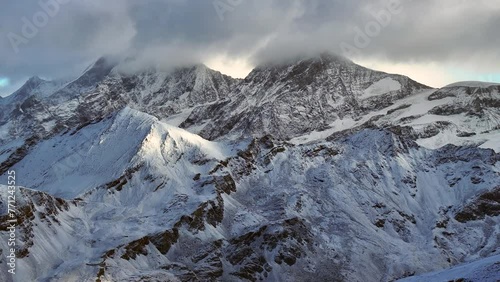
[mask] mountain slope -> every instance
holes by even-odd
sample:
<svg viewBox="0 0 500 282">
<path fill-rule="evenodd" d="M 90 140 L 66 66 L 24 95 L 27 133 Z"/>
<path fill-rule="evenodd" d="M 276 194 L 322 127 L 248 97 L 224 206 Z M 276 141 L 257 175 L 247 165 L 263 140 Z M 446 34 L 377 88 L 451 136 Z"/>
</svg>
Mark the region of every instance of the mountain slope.
<svg viewBox="0 0 500 282">
<path fill-rule="evenodd" d="M 500 137 L 500 109 L 494 105 L 499 101 L 497 89 L 489 90 L 476 89 L 474 94 L 467 94 L 465 89 L 457 89 L 439 89 L 427 90 L 396 101 L 391 106 L 367 114 L 358 119 L 347 118 L 335 121 L 329 125 L 327 129 L 313 132 L 291 139 L 292 144 L 300 144 L 322 140 L 326 138 L 331 139 L 338 135 L 348 134 L 367 127 L 388 128 L 396 126 L 401 128 L 409 138 L 413 139 L 422 146 L 433 149 L 439 148 L 448 144 L 474 146 L 493 149 L 498 152 L 500 151 L 499 144 L 496 140 Z M 451 108 L 464 110 L 453 112 L 446 110 Z"/>
<path fill-rule="evenodd" d="M 87 153 L 73 170 L 64 171 L 62 180 L 75 179 L 69 183 L 52 179 L 50 169 L 30 172 L 31 155 L 15 165 L 20 185 L 37 185 L 36 175 L 46 175 L 47 183 L 36 188 L 57 196 L 65 196 L 66 200 L 25 189 L 20 189 L 21 227 L 23 255 L 20 259 L 21 278 L 29 281 L 36 278 L 66 281 L 73 278 L 129 281 L 167 277 L 183 280 L 197 279 L 254 280 L 260 279 L 298 281 L 312 279 L 362 281 L 375 278 L 384 281 L 446 267 L 469 258 L 488 256 L 499 247 L 497 226 L 499 218 L 489 213 L 470 218 L 461 216 L 473 202 L 474 197 L 486 193 L 498 193 L 500 169 L 497 164 L 500 156 L 491 150 L 449 146 L 435 151 L 422 148 L 410 140 L 391 131 L 367 129 L 337 141 L 295 146 L 266 137 L 238 143 L 214 143 L 182 130 L 162 123 L 153 117 L 126 108 L 112 118 L 41 143 L 30 153 L 38 156 L 31 159 L 51 163 L 39 154 L 48 150 L 47 157 L 52 158 L 51 144 L 55 139 L 61 148 L 70 147 L 85 134 L 95 140 L 81 148 Z M 102 150 L 117 154 L 124 157 L 103 156 Z M 99 156 L 103 158 L 94 167 L 89 164 Z M 131 154 L 123 154 L 120 148 L 129 148 Z M 79 177 L 86 172 L 92 181 Z M 106 164 L 105 160 L 113 160 L 115 164 Z"/>
<path fill-rule="evenodd" d="M 232 87 L 237 81 L 201 65 L 176 69 L 170 72 L 162 72 L 155 69 L 134 74 L 123 74 L 116 69 L 120 66 L 101 58 L 79 78 L 54 93 L 47 93 L 42 96 L 28 95 L 17 103 L 7 103 L 1 106 L 8 110 L 0 114 L 0 173 L 26 156 L 32 146 L 40 141 L 74 129 L 83 127 L 96 122 L 126 107 L 142 110 L 159 118 L 166 118 L 184 111 L 188 112 L 195 106 L 226 99 Z"/>
<path fill-rule="evenodd" d="M 65 87 L 54 93 L 52 93 L 48 102 L 52 104 L 59 104 L 73 98 L 76 98 L 85 93 L 91 90 L 108 76 L 112 70 L 116 67 L 117 63 L 112 59 L 104 57 L 101 57 L 91 66 L 79 77 L 73 81 L 69 83 Z"/>
<path fill-rule="evenodd" d="M 400 281 L 410 282 L 426 281 L 424 282 L 457 281 L 461 279 L 467 281 L 497 282 L 500 278 L 500 255 L 499 255 L 464 264 L 448 269 L 405 279 L 399 280 Z"/>
<path fill-rule="evenodd" d="M 47 140 L 43 140 L 32 148 L 29 154 L 10 168 L 24 176 L 19 185 L 48 193 L 55 196 L 71 199 L 77 197 L 89 189 L 105 184 L 121 176 L 126 170 L 141 165 L 137 159 L 138 155 L 147 154 L 154 158 L 154 153 L 145 151 L 146 141 L 152 142 L 159 138 L 167 138 L 180 130 L 165 125 L 158 130 L 158 120 L 154 117 L 126 107 L 118 113 L 94 124 L 90 124 L 82 128 L 78 128 Z M 201 137 L 194 136 L 187 138 L 195 142 Z M 160 149 L 152 146 L 151 151 Z M 160 132 L 166 129 L 170 134 Z M 187 137 L 178 137 L 185 140 Z M 159 147 L 163 144 L 154 144 Z M 103 175 L 101 171 L 107 171 Z M 5 180 L 2 175 L 1 180 Z"/>
<path fill-rule="evenodd" d="M 19 114 L 20 105 L 28 99 L 36 97 L 41 99 L 45 98 L 64 86 L 65 82 L 59 81 L 47 81 L 42 79 L 38 77 L 32 77 L 18 90 L 11 95 L 5 98 L 0 100 L 0 125 L 4 125 L 11 117 Z"/>
<path fill-rule="evenodd" d="M 356 119 L 372 111 L 387 107 L 394 101 L 428 88 L 406 77 L 378 72 L 361 67 L 346 59 L 329 54 L 324 54 L 320 56 L 279 65 L 268 65 L 256 68 L 238 85 L 230 102 L 226 101 L 197 108 L 181 126 L 186 128 L 201 127 L 200 135 L 208 139 L 215 139 L 228 134 L 238 136 L 262 136 L 269 134 L 282 139 L 289 139 L 316 130 L 323 130 L 331 123 L 337 120 L 348 118 Z"/>
<path fill-rule="evenodd" d="M 38 189 L 69 199 L 55 198 L 44 193 L 21 189 L 18 194 L 20 210 L 19 214 L 20 240 L 23 252 L 20 256 L 20 269 L 27 270 L 17 276 L 22 281 L 31 281 L 37 279 L 69 279 L 75 275 L 95 279 L 96 275 L 94 263 L 110 248 L 127 243 L 148 233 L 170 227 L 184 215 L 192 213 L 203 203 L 216 197 L 215 187 L 209 183 L 199 192 L 191 190 L 193 174 L 207 174 L 208 169 L 219 162 L 214 158 L 224 158 L 224 152 L 218 146 L 186 132 L 158 122 L 155 118 L 130 109 L 124 109 L 109 121 L 105 120 L 98 124 L 84 128 L 74 135 L 68 134 L 56 138 L 62 147 L 78 146 L 82 140 L 80 134 L 96 138 L 95 142 L 82 149 L 80 161 L 72 156 L 76 152 L 62 150 L 61 154 L 54 156 L 55 151 L 45 152 L 51 143 L 42 143 L 34 149 L 33 154 L 45 154 L 34 159 L 40 162 L 48 162 L 57 158 L 71 159 L 74 163 L 63 162 L 65 168 L 44 166 L 39 173 L 47 175 L 46 181 L 52 180 L 52 184 L 42 183 Z M 24 180 L 19 179 L 19 184 L 37 184 L 37 171 L 29 172 L 22 162 L 14 167 L 19 175 L 27 175 Z M 98 156 L 103 159 L 102 151 L 107 151 L 107 157 L 113 164 L 97 161 Z M 133 154 L 115 158 L 112 154 L 122 155 L 123 148 L 133 150 Z M 204 160 L 204 164 L 187 165 L 197 160 Z M 6 199 L 2 198 L 2 213 L 4 213 Z M 75 245 L 76 240 L 82 244 Z M 133 135 L 137 138 L 126 138 Z M 100 173 L 105 169 L 107 174 Z M 3 250 L 7 245 L 1 245 Z"/>
<path fill-rule="evenodd" d="M 426 91 L 395 102 L 392 106 L 364 117 L 362 120 L 351 126 L 354 127 L 368 121 L 377 126 L 381 127 L 400 126 L 406 128 L 407 134 L 421 145 L 430 148 L 439 148 L 448 144 L 475 146 L 493 149 L 500 152 L 499 143 L 495 141 L 500 137 L 500 113 L 499 109 L 500 97 L 500 88 L 496 87 L 481 88 L 473 87 L 445 87 L 447 88 Z"/>
<path fill-rule="evenodd" d="M 114 72 L 93 91 L 89 92 L 83 101 L 76 110 L 80 119 L 87 116 L 94 117 L 104 113 L 111 112 L 126 105 L 133 108 L 146 112 L 159 118 L 165 118 L 197 106 L 207 104 L 226 99 L 237 81 L 218 72 L 212 70 L 203 65 L 181 68 L 171 72 L 161 72 L 153 70 L 133 75 L 127 75 Z"/>
<path fill-rule="evenodd" d="M 14 104 L 4 103 L 12 111 L 2 117 L 0 124 L 0 190 L 6 191 L 7 171 L 12 168 L 17 174 L 18 238 L 18 281 L 391 281 L 447 268 L 463 262 L 488 260 L 500 251 L 500 177 L 498 88 L 494 85 L 463 83 L 439 89 L 430 89 L 406 77 L 369 70 L 337 56 L 325 54 L 277 65 L 265 65 L 255 69 L 245 80 L 236 80 L 200 65 L 178 68 L 170 72 L 151 69 L 131 74 L 120 72 L 120 62 L 98 61 L 78 79 L 42 96 L 31 90 Z M 7 193 L 0 193 L 0 251 L 7 254 Z M 0 257 L 0 270 L 6 271 L 5 257 Z M 1 276 L 0 281 L 9 281 L 10 276 Z"/>
</svg>

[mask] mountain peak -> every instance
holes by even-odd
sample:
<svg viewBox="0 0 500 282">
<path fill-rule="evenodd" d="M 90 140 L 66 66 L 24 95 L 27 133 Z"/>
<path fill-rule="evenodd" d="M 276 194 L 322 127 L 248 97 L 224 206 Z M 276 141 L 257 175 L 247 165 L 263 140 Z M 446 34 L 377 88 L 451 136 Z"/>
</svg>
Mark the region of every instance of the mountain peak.
<svg viewBox="0 0 500 282">
<path fill-rule="evenodd" d="M 278 82 L 283 83 L 291 83 L 300 89 L 315 84 L 324 84 L 329 80 L 332 85 L 336 85 L 339 80 L 340 76 L 346 73 L 352 74 L 363 71 L 373 73 L 377 72 L 366 69 L 343 57 L 330 52 L 323 52 L 312 55 L 305 55 L 277 63 L 269 63 L 257 67 L 247 76 L 246 81 L 252 81 L 256 83 L 263 83 L 271 87 Z"/>
<path fill-rule="evenodd" d="M 52 97 L 57 103 L 66 100 L 79 96 L 79 95 L 88 91 L 93 88 L 99 83 L 107 77 L 117 64 L 116 60 L 114 60 L 108 57 L 100 57 L 94 64 L 90 66 L 84 71 L 82 75 L 75 80 L 69 83 L 66 87 L 55 93 Z"/>
<path fill-rule="evenodd" d="M 38 88 L 43 84 L 48 82 L 44 80 L 37 76 L 34 76 L 30 78 L 23 84 L 23 86 L 11 95 L 13 98 L 17 100 L 26 98 L 32 95 L 35 91 Z"/>
<path fill-rule="evenodd" d="M 26 83 L 33 84 L 38 84 L 46 81 L 37 76 L 33 76 L 29 78 Z"/>
</svg>

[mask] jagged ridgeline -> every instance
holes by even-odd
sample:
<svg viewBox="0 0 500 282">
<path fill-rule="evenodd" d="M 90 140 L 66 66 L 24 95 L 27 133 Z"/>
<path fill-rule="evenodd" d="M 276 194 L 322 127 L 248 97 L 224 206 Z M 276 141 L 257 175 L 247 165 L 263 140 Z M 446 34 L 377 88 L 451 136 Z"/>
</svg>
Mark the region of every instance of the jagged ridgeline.
<svg viewBox="0 0 500 282">
<path fill-rule="evenodd" d="M 258 66 L 244 79 L 235 79 L 201 65 L 181 67 L 167 71 L 152 68 L 134 72 L 123 72 L 123 62 L 102 57 L 73 81 L 48 81 L 35 77 L 10 96 L 0 100 L 0 183 L 7 184 L 7 171 L 17 171 L 18 269 L 15 279 L 25 281 L 393 281 L 429 272 L 476 260 L 455 278 L 453 268 L 445 278 L 495 281 L 498 271 L 500 196 L 500 142 L 500 85 L 466 81 L 435 90 L 404 76 L 370 70 L 341 57 L 326 53 L 291 61 Z M 0 194 L 0 251 L 8 253 L 7 194 Z M 4 255 L 0 264 L 1 271 L 8 271 Z"/>
</svg>

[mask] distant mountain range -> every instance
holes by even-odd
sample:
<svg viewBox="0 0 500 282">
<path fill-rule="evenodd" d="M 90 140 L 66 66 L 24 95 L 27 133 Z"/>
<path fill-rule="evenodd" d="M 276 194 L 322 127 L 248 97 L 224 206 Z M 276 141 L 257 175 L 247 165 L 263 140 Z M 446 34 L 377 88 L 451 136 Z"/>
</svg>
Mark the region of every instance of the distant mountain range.
<svg viewBox="0 0 500 282">
<path fill-rule="evenodd" d="M 0 100 L 0 190 L 7 191 L 7 172 L 14 169 L 17 175 L 18 237 L 18 281 L 391 281 L 413 276 L 414 281 L 427 281 L 425 274 L 475 260 L 468 269 L 486 269 L 484 279 L 498 279 L 493 268 L 498 265 L 500 245 L 500 85 L 477 82 L 461 82 L 435 90 L 404 76 L 370 70 L 334 54 L 324 53 L 283 63 L 259 65 L 244 79 L 235 79 L 201 65 L 187 66 L 167 72 L 151 68 L 131 74 L 120 72 L 122 62 L 101 58 L 76 79 L 68 82 L 46 81 L 35 76 L 13 94 Z M 0 253 L 7 253 L 7 193 L 0 194 Z M 452 276 L 432 276 L 471 279 L 476 276 L 451 269 Z M 7 272 L 5 256 L 1 256 L 0 270 Z M 2 276 L 0 281 L 9 281 L 10 277 Z"/>
</svg>

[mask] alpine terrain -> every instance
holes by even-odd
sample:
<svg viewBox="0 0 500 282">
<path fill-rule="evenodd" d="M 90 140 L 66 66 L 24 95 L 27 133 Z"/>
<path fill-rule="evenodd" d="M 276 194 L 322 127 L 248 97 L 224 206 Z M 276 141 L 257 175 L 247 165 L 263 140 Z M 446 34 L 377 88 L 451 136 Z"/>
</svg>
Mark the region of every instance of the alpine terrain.
<svg viewBox="0 0 500 282">
<path fill-rule="evenodd" d="M 325 53 L 315 56 L 257 66 L 245 79 L 234 79 L 202 65 L 180 67 L 170 71 L 152 68 L 131 73 L 122 71 L 124 62 L 104 57 L 96 61 L 79 77 L 70 81 L 48 81 L 34 76 L 13 94 L 0 100 L 0 270 L 6 274 L 9 268 L 6 254 L 10 253 L 9 176 L 15 171 L 16 269 L 16 275 L 0 275 L 0 281 L 190 281 L 470 281 L 500 281 L 500 85 L 477 82 L 461 82 L 435 90 L 404 76 L 369 70 L 335 54 Z"/>
</svg>

